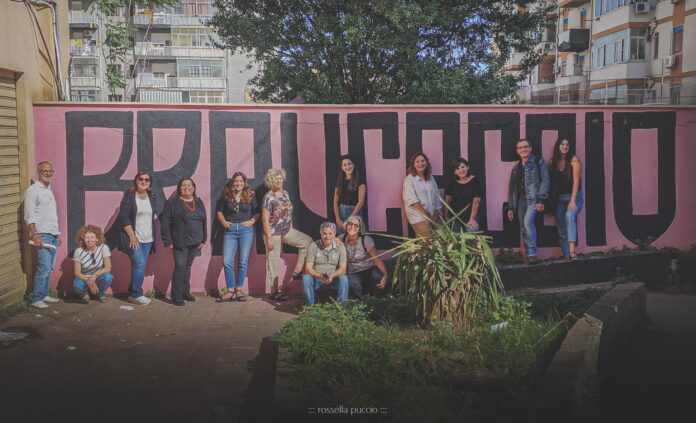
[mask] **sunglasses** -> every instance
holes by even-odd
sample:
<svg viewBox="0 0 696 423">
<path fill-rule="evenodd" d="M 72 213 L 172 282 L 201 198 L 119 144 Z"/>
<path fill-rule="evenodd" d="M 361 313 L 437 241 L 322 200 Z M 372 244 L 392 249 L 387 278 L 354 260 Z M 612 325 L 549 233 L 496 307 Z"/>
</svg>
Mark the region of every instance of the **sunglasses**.
<svg viewBox="0 0 696 423">
<path fill-rule="evenodd" d="M 95 255 L 96 254 L 92 253 L 90 255 L 92 263 L 92 265 L 95 265 L 96 264 L 96 260 Z"/>
<path fill-rule="evenodd" d="M 349 222 L 351 223 L 347 223 L 346 226 L 351 226 L 359 228 L 361 225 L 357 223 Z"/>
<path fill-rule="evenodd" d="M 151 180 L 150 178 L 138 177 L 137 180 L 143 182 L 150 182 Z"/>
</svg>

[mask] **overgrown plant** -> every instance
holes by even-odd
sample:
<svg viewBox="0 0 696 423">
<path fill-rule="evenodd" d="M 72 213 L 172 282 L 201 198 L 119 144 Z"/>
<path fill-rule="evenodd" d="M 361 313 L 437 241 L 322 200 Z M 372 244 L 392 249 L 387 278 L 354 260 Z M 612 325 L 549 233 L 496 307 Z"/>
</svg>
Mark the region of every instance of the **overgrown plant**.
<svg viewBox="0 0 696 423">
<path fill-rule="evenodd" d="M 433 320 L 445 321 L 457 326 L 470 327 L 474 316 L 476 300 L 481 291 L 491 299 L 493 306 L 497 306 L 503 287 L 489 243 L 490 238 L 479 233 L 457 232 L 452 229 L 452 223 L 460 216 L 450 210 L 451 218 L 441 226 L 431 221 L 433 232 L 430 237 L 417 237 L 413 239 L 392 236 L 402 242 L 389 252 L 395 252 L 396 262 L 393 280 L 394 286 L 406 296 L 414 308 L 418 324 L 425 327 L 429 326 Z"/>
</svg>

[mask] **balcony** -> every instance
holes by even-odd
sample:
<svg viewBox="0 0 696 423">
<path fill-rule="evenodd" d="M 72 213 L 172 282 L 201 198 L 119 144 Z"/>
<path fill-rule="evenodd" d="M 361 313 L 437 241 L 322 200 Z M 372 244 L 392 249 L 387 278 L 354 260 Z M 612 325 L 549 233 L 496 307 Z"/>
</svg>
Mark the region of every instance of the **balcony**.
<svg viewBox="0 0 696 423">
<path fill-rule="evenodd" d="M 69 10 L 68 19 L 69 24 L 73 27 L 91 27 L 97 23 L 97 17 L 91 14 L 90 12 L 81 10 Z"/>
<path fill-rule="evenodd" d="M 511 53 L 509 58 L 504 69 L 506 72 L 510 72 L 519 70 L 520 66 L 521 63 L 525 56 L 525 54 L 523 53 Z"/>
<path fill-rule="evenodd" d="M 94 57 L 98 56 L 99 52 L 98 47 L 93 44 L 84 44 L 80 45 L 74 44 L 70 46 L 70 52 L 71 56 L 76 57 L 74 56 Z"/>
<path fill-rule="evenodd" d="M 219 90 L 221 89 L 225 89 L 225 79 L 221 77 L 219 78 L 215 78 L 207 77 L 209 78 L 194 77 L 186 78 L 182 77 L 178 79 L 178 87 L 182 89 L 215 89 Z"/>
<path fill-rule="evenodd" d="M 589 48 L 589 29 L 569 29 L 559 34 L 558 52 L 581 52 Z"/>
<path fill-rule="evenodd" d="M 101 78 L 94 76 L 81 76 L 77 77 L 72 75 L 69 79 L 70 84 L 72 88 L 99 88 L 101 85 Z"/>
<path fill-rule="evenodd" d="M 559 3 L 559 8 L 565 9 L 568 8 L 575 8 L 591 2 L 591 0 L 560 0 Z"/>
<path fill-rule="evenodd" d="M 172 75 L 160 76 L 156 76 L 151 73 L 139 73 L 134 80 L 138 88 L 157 88 L 164 89 L 166 88 L 192 90 L 218 90 L 225 89 L 225 82 L 224 78 L 202 77 L 182 77 L 178 78 Z"/>
<path fill-rule="evenodd" d="M 583 65 L 579 64 L 578 65 L 574 65 L 571 67 L 567 66 L 563 68 L 562 76 L 565 77 L 582 76 L 584 75 L 583 70 Z"/>
<path fill-rule="evenodd" d="M 151 16 L 147 14 L 139 14 L 134 16 L 133 21 L 135 26 L 139 28 L 145 28 L 149 26 L 156 28 L 167 28 L 171 26 L 182 26 L 189 27 L 204 26 L 206 20 L 210 19 L 211 16 L 193 16 L 185 15 L 163 14 L 156 14 Z"/>
<path fill-rule="evenodd" d="M 135 52 L 136 56 L 146 56 L 154 60 L 158 58 L 162 60 L 173 60 L 178 57 L 185 58 L 189 58 L 220 59 L 225 58 L 225 51 L 223 50 L 211 47 L 193 47 L 171 46 L 166 46 L 159 44 L 154 44 L 150 42 L 137 42 L 135 48 Z"/>
<path fill-rule="evenodd" d="M 157 76 L 151 73 L 141 73 L 136 76 L 135 81 L 137 88 L 177 88 L 177 79 L 175 75 Z"/>
</svg>

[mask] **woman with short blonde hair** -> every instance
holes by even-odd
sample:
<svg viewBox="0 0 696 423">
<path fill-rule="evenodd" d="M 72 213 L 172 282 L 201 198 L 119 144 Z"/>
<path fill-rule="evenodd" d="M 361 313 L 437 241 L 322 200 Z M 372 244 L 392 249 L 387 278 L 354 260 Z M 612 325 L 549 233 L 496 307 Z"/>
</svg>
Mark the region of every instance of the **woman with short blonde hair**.
<svg viewBox="0 0 696 423">
<path fill-rule="evenodd" d="M 74 269 L 75 278 L 73 284 L 75 291 L 80 296 L 83 303 L 88 303 L 90 300 L 90 293 L 98 296 L 99 302 L 107 302 L 105 294 L 107 289 L 111 284 L 113 280 L 113 276 L 110 272 L 111 268 L 110 253 L 109 247 L 104 242 L 104 235 L 102 229 L 96 226 L 87 224 L 78 231 L 76 241 L 79 246 L 73 253 Z"/>
</svg>

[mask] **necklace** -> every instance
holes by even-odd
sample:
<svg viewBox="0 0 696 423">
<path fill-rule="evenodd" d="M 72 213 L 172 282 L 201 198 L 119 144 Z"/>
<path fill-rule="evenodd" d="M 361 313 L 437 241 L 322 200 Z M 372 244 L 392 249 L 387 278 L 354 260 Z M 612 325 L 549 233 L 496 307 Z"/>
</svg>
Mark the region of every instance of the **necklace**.
<svg viewBox="0 0 696 423">
<path fill-rule="evenodd" d="M 184 199 L 185 198 L 180 197 L 180 198 L 184 204 L 187 209 L 192 212 L 196 210 L 196 204 L 195 199 L 192 198 L 191 202 L 193 206 L 189 206 L 189 202 Z"/>
</svg>

